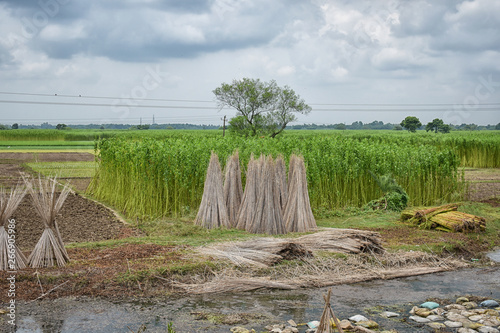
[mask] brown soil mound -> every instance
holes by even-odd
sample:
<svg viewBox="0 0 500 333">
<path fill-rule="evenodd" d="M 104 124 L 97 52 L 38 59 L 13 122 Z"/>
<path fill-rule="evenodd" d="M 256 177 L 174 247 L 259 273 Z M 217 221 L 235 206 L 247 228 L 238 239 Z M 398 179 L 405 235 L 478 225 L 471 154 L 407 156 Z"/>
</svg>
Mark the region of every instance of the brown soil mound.
<svg viewBox="0 0 500 333">
<path fill-rule="evenodd" d="M 60 212 L 56 217 L 58 224 L 64 243 L 96 241 L 118 238 L 129 233 L 123 229 L 128 229 L 109 209 L 95 202 L 85 198 L 77 194 L 70 194 L 66 200 Z M 35 245 L 42 234 L 44 225 L 40 217 L 35 210 L 31 202 L 31 197 L 27 195 L 23 200 L 15 212 L 12 217 L 16 220 L 17 245 L 23 250 L 31 250 Z"/>
</svg>

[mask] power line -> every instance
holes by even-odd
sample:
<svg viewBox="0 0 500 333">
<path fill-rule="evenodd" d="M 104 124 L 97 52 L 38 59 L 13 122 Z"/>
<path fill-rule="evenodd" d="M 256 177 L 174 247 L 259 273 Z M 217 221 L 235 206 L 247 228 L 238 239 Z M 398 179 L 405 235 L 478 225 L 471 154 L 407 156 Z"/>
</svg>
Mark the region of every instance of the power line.
<svg viewBox="0 0 500 333">
<path fill-rule="evenodd" d="M 19 92 L 0 92 L 0 94 L 12 95 L 31 96 L 55 97 L 76 98 L 102 99 L 111 99 L 115 100 L 126 99 L 128 98 L 122 97 L 99 96 L 81 95 L 54 94 L 31 93 Z M 142 98 L 131 98 L 135 101 L 156 101 L 179 102 L 192 102 L 197 103 L 201 102 L 206 103 L 215 102 L 208 100 L 198 100 L 176 99 L 164 99 Z"/>
<path fill-rule="evenodd" d="M 129 104 L 118 104 L 96 103 L 59 102 L 31 101 L 5 100 L 0 100 L 0 103 L 21 104 L 48 105 L 80 106 L 95 107 L 136 108 L 147 108 L 170 109 L 175 109 L 222 110 L 218 107 L 202 106 L 166 105 Z M 404 108 L 392 109 L 370 108 L 313 108 L 313 111 L 326 112 L 431 112 L 450 111 L 452 108 L 435 108 L 431 109 L 427 108 Z M 499 109 L 495 108 L 474 107 L 473 111 L 499 112 Z"/>
<path fill-rule="evenodd" d="M 180 99 L 167 99 L 145 98 L 129 98 L 123 97 L 101 96 L 84 95 L 54 94 L 31 93 L 23 92 L 10 92 L 0 91 L 0 94 L 9 95 L 34 96 L 53 97 L 78 98 L 101 99 L 124 100 L 132 100 L 136 102 L 145 101 L 179 102 L 208 103 L 213 103 L 216 102 L 212 100 Z M 377 106 L 389 107 L 410 106 L 414 107 L 447 106 L 455 106 L 464 104 L 462 103 L 401 103 L 397 104 L 385 103 L 308 103 L 308 105 L 325 106 L 356 106 L 379 107 Z M 474 106 L 500 106 L 500 103 L 479 103 Z"/>
</svg>

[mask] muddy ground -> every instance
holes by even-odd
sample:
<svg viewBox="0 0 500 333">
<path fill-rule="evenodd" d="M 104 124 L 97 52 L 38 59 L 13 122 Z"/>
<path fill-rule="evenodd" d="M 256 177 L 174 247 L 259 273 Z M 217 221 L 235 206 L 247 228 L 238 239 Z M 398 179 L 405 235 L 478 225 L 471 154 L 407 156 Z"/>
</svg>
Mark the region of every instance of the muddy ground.
<svg viewBox="0 0 500 333">
<path fill-rule="evenodd" d="M 45 298 L 54 298 L 66 296 L 100 296 L 114 298 L 137 296 L 152 296 L 175 291 L 170 279 L 174 273 L 176 281 L 190 283 L 198 277 L 185 275 L 181 272 L 159 272 L 156 279 L 141 279 L 141 272 L 150 269 L 152 265 L 157 267 L 183 265 L 184 256 L 189 256 L 189 247 L 162 246 L 151 244 L 123 244 L 113 248 L 69 248 L 68 252 L 72 261 L 66 268 L 49 268 L 41 270 L 27 269 L 17 272 L 17 299 L 32 300 L 41 296 Z M 86 188 L 91 179 L 70 179 L 77 192 L 69 196 L 57 218 L 64 242 L 70 243 L 122 238 L 141 234 L 138 230 L 119 219 L 111 210 L 100 204 L 86 198 L 78 193 Z M 19 182 L 21 173 L 29 174 L 30 170 L 23 164 L 35 161 L 94 161 L 94 155 L 87 153 L 0 153 L 0 185 L 9 187 Z M 43 225 L 27 196 L 14 214 L 18 230 L 17 245 L 28 255 L 43 231 Z M 469 189 L 469 196 L 471 200 L 487 202 L 495 206 L 500 205 L 500 172 L 490 173 L 483 170 L 471 170 L 466 172 L 466 179 L 473 181 Z M 464 254 L 467 258 L 473 253 L 483 250 L 480 245 L 470 243 L 470 239 L 463 235 L 449 233 L 441 236 L 452 241 L 462 241 L 464 245 Z M 406 233 L 412 231 L 399 228 L 380 230 L 386 244 L 396 243 L 408 238 Z M 0 280 L 5 282 L 8 272 L 0 272 Z M 0 303 L 6 301 L 6 295 L 2 292 L 0 296 Z M 198 274 L 217 274 L 209 270 Z"/>
</svg>

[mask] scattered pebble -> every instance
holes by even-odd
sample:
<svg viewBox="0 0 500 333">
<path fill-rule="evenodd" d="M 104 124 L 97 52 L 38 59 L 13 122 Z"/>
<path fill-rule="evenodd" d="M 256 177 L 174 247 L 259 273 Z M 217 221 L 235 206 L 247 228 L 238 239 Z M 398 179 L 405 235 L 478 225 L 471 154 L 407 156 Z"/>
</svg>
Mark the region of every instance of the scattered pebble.
<svg viewBox="0 0 500 333">
<path fill-rule="evenodd" d="M 380 317 L 381 316 L 385 318 L 398 317 L 399 315 L 398 313 L 387 311 L 380 313 Z"/>
<path fill-rule="evenodd" d="M 361 315 L 356 315 L 349 318 L 350 321 L 358 322 L 363 321 L 368 321 L 369 319 Z"/>
</svg>

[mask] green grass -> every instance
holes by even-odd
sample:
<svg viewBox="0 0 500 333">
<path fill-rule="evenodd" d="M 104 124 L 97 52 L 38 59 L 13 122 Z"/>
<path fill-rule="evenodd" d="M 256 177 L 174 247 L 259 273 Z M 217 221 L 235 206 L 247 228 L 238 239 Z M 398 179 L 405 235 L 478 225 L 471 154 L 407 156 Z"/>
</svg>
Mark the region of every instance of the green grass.
<svg viewBox="0 0 500 333">
<path fill-rule="evenodd" d="M 82 177 L 89 178 L 94 176 L 96 169 L 96 162 L 37 162 L 33 163 L 27 163 L 26 165 L 36 172 L 48 177 L 69 178 L 80 178 Z"/>
</svg>

